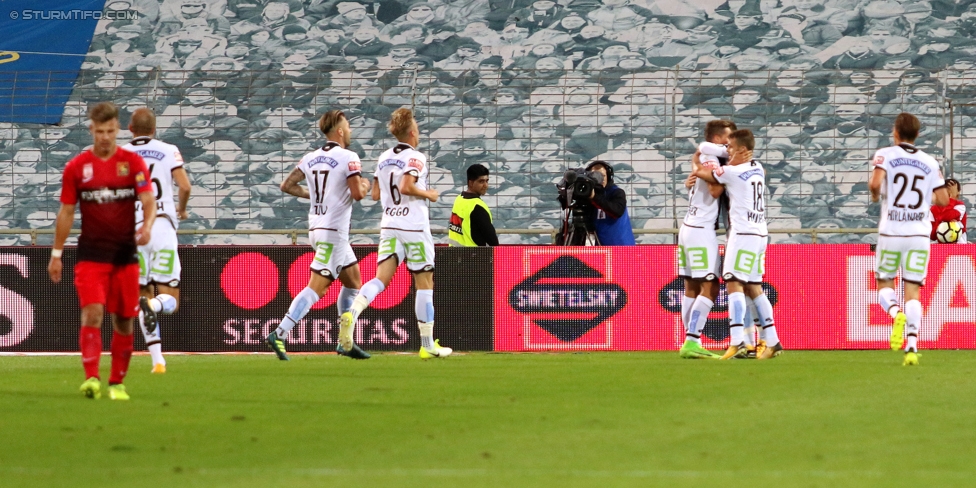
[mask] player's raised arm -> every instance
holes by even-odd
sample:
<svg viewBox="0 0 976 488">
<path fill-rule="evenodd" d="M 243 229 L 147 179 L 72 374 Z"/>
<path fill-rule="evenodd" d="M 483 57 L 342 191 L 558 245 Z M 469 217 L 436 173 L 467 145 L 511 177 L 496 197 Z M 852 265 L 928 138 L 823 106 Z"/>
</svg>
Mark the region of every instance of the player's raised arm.
<svg viewBox="0 0 976 488">
<path fill-rule="evenodd" d="M 178 199 L 177 212 L 179 220 L 185 220 L 188 216 L 187 209 L 192 187 L 185 169 L 181 166 L 172 170 L 173 179 L 178 188 Z"/>
<path fill-rule="evenodd" d="M 943 207 L 948 205 L 950 201 L 949 193 L 945 186 L 941 186 L 933 191 L 933 203 L 938 206 Z"/>
<path fill-rule="evenodd" d="M 694 175 L 704 180 L 709 183 L 714 184 L 719 184 L 719 181 L 715 177 L 711 168 L 703 166 L 700 166 L 695 170 Z"/>
<path fill-rule="evenodd" d="M 410 174 L 404 174 L 400 181 L 400 190 L 402 195 L 413 196 L 423 198 L 435 203 L 439 197 L 439 193 L 436 189 L 422 190 L 416 186 L 417 177 Z"/>
<path fill-rule="evenodd" d="M 299 184 L 305 180 L 305 174 L 300 168 L 296 167 L 291 172 L 285 180 L 281 183 L 280 188 L 282 191 L 291 195 L 301 198 L 310 198 L 309 190 L 306 188 Z"/>
</svg>

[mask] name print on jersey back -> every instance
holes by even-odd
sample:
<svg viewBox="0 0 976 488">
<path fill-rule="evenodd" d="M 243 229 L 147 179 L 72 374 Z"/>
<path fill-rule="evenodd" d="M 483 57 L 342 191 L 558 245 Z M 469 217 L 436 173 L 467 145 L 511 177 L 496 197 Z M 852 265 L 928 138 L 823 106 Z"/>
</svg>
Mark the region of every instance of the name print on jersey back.
<svg viewBox="0 0 976 488">
<path fill-rule="evenodd" d="M 910 145 L 907 149 L 901 146 L 896 146 L 880 149 L 876 154 L 873 167 L 885 169 L 884 206 L 878 232 L 884 235 L 911 236 L 928 236 L 930 229 L 929 216 L 933 191 L 945 184 L 937 160 Z"/>
<path fill-rule="evenodd" d="M 416 187 L 422 190 L 428 190 L 426 157 L 408 145 L 401 143 L 385 152 L 379 159 L 376 175 L 377 180 L 381 187 L 381 201 L 384 210 L 381 224 L 382 228 L 395 228 L 407 230 L 426 230 L 429 226 L 427 199 L 402 194 L 399 187 L 401 178 L 405 175 L 411 175 L 417 178 Z"/>
</svg>

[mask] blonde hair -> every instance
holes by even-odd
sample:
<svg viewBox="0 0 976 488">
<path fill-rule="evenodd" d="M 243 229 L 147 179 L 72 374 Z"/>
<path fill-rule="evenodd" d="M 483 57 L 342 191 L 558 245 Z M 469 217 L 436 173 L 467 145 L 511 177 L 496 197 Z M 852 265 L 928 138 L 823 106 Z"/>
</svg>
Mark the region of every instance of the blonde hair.
<svg viewBox="0 0 976 488">
<path fill-rule="evenodd" d="M 406 108 L 399 108 L 392 113 L 388 128 L 392 135 L 399 139 L 405 138 L 413 127 L 414 118 L 411 110 Z"/>
</svg>

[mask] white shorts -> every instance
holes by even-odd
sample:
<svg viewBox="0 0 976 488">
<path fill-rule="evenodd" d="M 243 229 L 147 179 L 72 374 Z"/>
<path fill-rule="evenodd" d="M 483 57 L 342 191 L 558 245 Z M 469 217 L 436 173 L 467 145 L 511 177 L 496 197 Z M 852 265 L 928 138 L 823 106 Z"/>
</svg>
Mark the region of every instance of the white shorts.
<svg viewBox="0 0 976 488">
<path fill-rule="evenodd" d="M 358 261 L 347 238 L 334 230 L 316 229 L 309 231 L 309 241 L 316 253 L 310 266 L 311 271 L 331 280 L 337 279 L 344 268 L 355 265 Z"/>
<path fill-rule="evenodd" d="M 930 254 L 930 244 L 928 236 L 895 237 L 891 236 L 879 236 L 876 248 L 876 261 L 875 270 L 877 279 L 894 280 L 900 269 L 902 278 L 905 281 L 924 285 Z"/>
<path fill-rule="evenodd" d="M 725 251 L 723 270 L 723 277 L 726 282 L 734 280 L 746 283 L 758 284 L 762 282 L 765 266 L 765 257 L 768 240 L 767 236 L 737 234 L 733 231 L 729 236 Z"/>
<path fill-rule="evenodd" d="M 155 283 L 175 288 L 179 286 L 181 271 L 181 265 L 178 253 L 178 242 L 176 230 L 171 222 L 165 217 L 160 216 L 155 221 L 151 233 L 151 240 L 149 244 L 138 247 L 138 254 L 140 270 L 140 285 L 144 286 Z"/>
<path fill-rule="evenodd" d="M 718 241 L 715 231 L 711 229 L 692 227 L 682 224 L 678 236 L 678 276 L 683 278 L 700 279 L 711 281 L 717 280 L 722 270 L 718 250 Z"/>
<path fill-rule="evenodd" d="M 421 231 L 412 231 L 382 228 L 380 235 L 380 242 L 378 252 L 377 262 L 380 263 L 393 256 L 397 257 L 398 263 L 406 263 L 407 269 L 412 272 L 430 271 L 434 270 L 434 248 L 433 239 L 429 229 Z"/>
</svg>

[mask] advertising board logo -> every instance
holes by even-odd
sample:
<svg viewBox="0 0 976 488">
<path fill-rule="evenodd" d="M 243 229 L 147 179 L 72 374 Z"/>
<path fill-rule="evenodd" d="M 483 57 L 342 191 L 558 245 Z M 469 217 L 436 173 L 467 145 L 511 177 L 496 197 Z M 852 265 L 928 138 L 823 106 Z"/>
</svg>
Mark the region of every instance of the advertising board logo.
<svg viewBox="0 0 976 488">
<path fill-rule="evenodd" d="M 568 343 L 578 340 L 602 324 L 626 306 L 627 294 L 623 287 L 610 281 L 608 277 L 609 269 L 599 270 L 575 256 L 562 255 L 511 289 L 508 298 L 510 306 L 516 311 L 526 315 L 531 323 L 547 332 L 560 341 Z"/>
<path fill-rule="evenodd" d="M 721 342 L 729 337 L 728 304 L 727 292 L 724 282 L 720 288 L 719 294 L 712 309 L 702 333 L 707 338 L 717 342 Z M 660 304 L 665 310 L 677 314 L 681 314 L 681 299 L 684 294 L 684 284 L 682 278 L 676 278 L 659 291 L 658 298 Z M 770 283 L 762 282 L 762 287 L 771 305 L 775 306 L 778 302 L 778 292 Z"/>
</svg>

